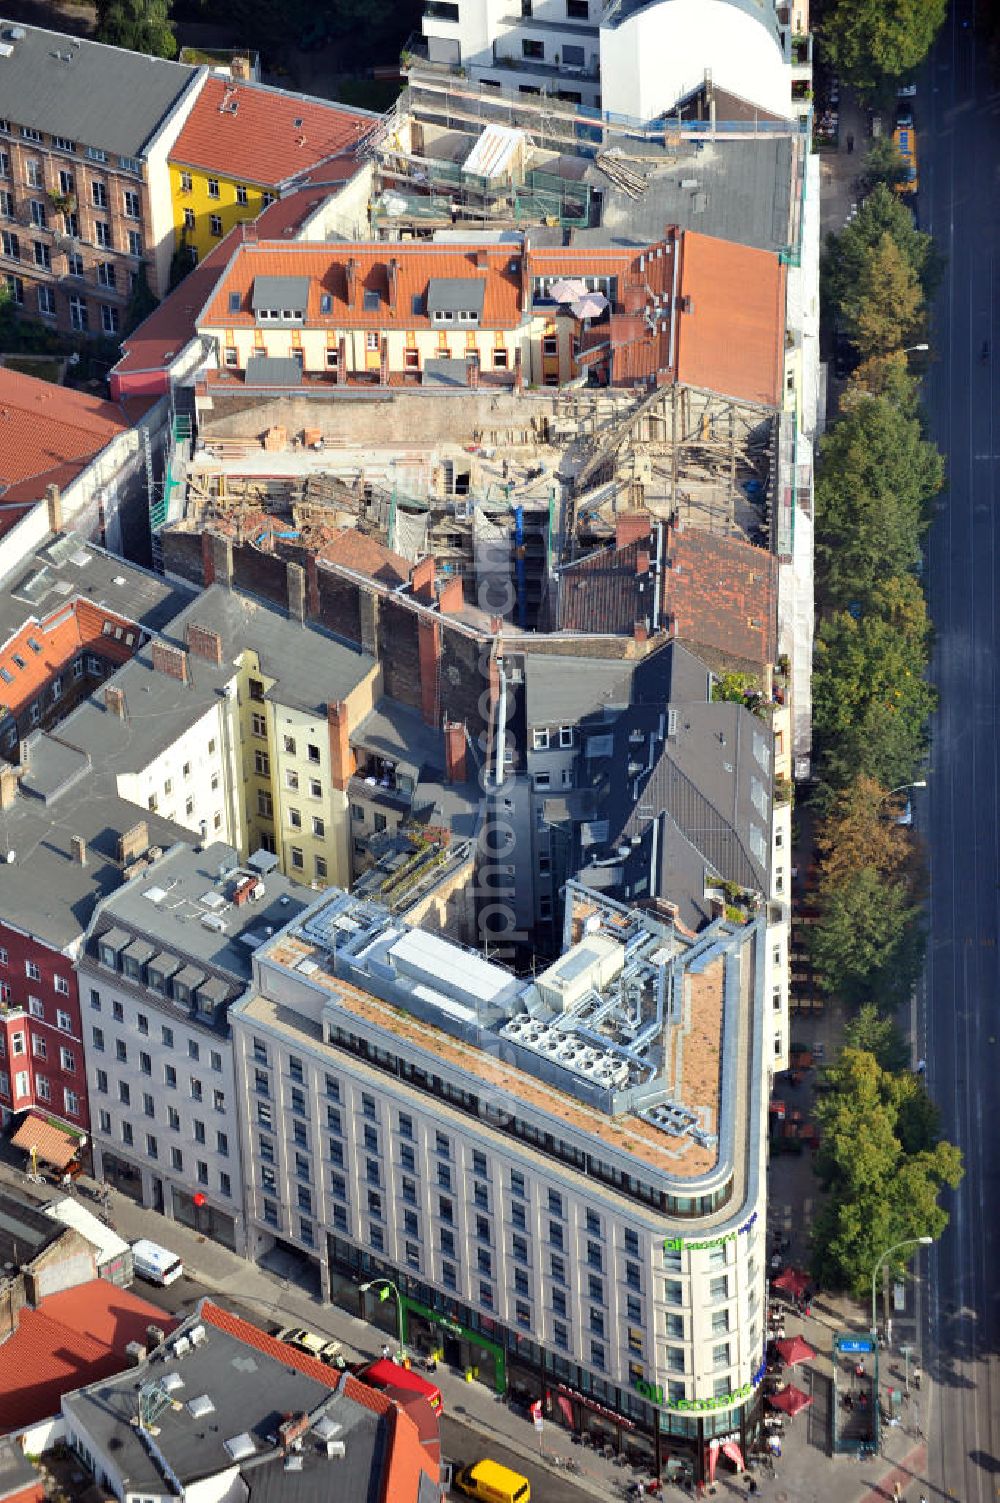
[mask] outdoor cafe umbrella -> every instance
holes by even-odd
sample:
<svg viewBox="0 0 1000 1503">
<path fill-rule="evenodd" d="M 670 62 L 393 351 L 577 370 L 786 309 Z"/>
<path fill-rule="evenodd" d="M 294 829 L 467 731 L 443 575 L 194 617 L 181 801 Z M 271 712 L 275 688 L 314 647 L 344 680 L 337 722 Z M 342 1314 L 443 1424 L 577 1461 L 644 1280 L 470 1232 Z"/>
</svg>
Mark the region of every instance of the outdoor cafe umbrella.
<svg viewBox="0 0 1000 1503">
<path fill-rule="evenodd" d="M 789 1366 L 809 1361 L 816 1357 L 816 1350 L 800 1335 L 796 1335 L 791 1338 L 781 1339 L 775 1342 L 775 1348 L 783 1364 Z"/>
<path fill-rule="evenodd" d="M 806 1393 L 794 1385 L 789 1385 L 777 1393 L 768 1396 L 768 1402 L 774 1408 L 782 1411 L 792 1418 L 806 1408 L 813 1404 L 814 1400 L 812 1396 Z"/>
<path fill-rule="evenodd" d="M 598 317 L 604 312 L 608 305 L 608 301 L 604 294 L 597 292 L 587 292 L 584 296 L 572 303 L 571 311 L 578 320 L 586 320 Z"/>
<path fill-rule="evenodd" d="M 772 1280 L 772 1287 L 787 1293 L 795 1299 L 801 1299 L 804 1295 L 809 1286 L 809 1279 L 806 1274 L 789 1266 Z"/>
<path fill-rule="evenodd" d="M 560 278 L 550 287 L 550 296 L 556 302 L 562 304 L 573 303 L 584 297 L 587 292 L 586 283 L 579 279 L 572 279 Z"/>
</svg>

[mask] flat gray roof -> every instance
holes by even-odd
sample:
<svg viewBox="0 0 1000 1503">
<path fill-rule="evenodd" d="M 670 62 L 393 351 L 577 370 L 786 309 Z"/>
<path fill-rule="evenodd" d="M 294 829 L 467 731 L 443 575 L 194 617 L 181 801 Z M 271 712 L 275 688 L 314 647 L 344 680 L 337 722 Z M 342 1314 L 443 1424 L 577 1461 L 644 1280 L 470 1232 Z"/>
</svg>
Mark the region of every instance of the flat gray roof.
<svg viewBox="0 0 1000 1503">
<path fill-rule="evenodd" d="M 69 35 L 0 18 L 0 38 L 14 49 L 10 57 L 0 57 L 0 96 L 4 116 L 17 126 L 24 126 L 123 156 L 137 158 L 184 90 L 192 83 L 198 69 Z M 24 33 L 18 40 L 11 39 L 12 27 Z"/>
<path fill-rule="evenodd" d="M 245 385 L 260 387 L 282 387 L 293 388 L 303 385 L 303 372 L 301 363 L 292 357 L 271 357 L 258 355 L 248 357 L 245 373 Z"/>
<path fill-rule="evenodd" d="M 751 139 L 724 139 L 679 142 L 669 162 L 648 172 L 646 191 L 635 200 L 616 187 L 596 163 L 589 165 L 583 180 L 601 192 L 603 207 L 600 227 L 572 230 L 572 246 L 643 245 L 662 238 L 665 223 L 763 250 L 780 251 L 789 245 L 793 142 L 790 135 L 764 135 Z"/>
<path fill-rule="evenodd" d="M 172 582 L 104 550 L 72 531 L 49 537 L 41 546 L 0 581 L 0 642 L 18 630 L 32 615 L 44 620 L 78 596 L 105 607 L 153 631 L 164 627 L 195 594 L 189 586 Z"/>
<path fill-rule="evenodd" d="M 275 871 L 262 880 L 264 896 L 236 907 L 232 898 L 241 873 L 247 875 L 234 849 L 218 841 L 200 851 L 178 844 L 133 881 L 108 897 L 92 924 L 95 941 L 111 928 L 127 931 L 131 941 L 126 951 L 144 963 L 162 950 L 204 968 L 195 986 L 207 976 L 209 968 L 220 973 L 241 989 L 250 976 L 253 947 L 302 912 L 315 895 Z M 219 977 L 209 978 L 208 994 L 216 1004 L 224 1001 L 229 988 Z"/>
<path fill-rule="evenodd" d="M 249 646 L 257 653 L 264 673 L 278 681 L 267 696 L 326 719 L 326 704 L 344 699 L 375 668 L 375 660 L 360 649 L 347 645 L 316 628 L 292 620 L 274 605 L 217 584 L 202 593 L 172 620 L 168 630 L 159 633 L 162 641 L 184 647 L 188 623 L 219 633 L 222 641 L 221 666 L 201 657 L 190 657 L 187 684 L 154 669 L 150 643 L 108 681 L 124 692 L 128 719 L 121 720 L 105 708 L 104 686 L 80 704 L 60 726 L 60 738 L 90 753 L 95 764 L 110 754 L 118 757 L 118 771 L 137 770 L 147 765 L 213 705 L 235 672 L 234 660 Z"/>
<path fill-rule="evenodd" d="M 308 304 L 309 286 L 309 278 L 264 275 L 254 277 L 252 296 L 252 308 L 255 313 L 261 309 L 296 310 L 305 310 Z"/>
<path fill-rule="evenodd" d="M 11 807 L 0 812 L 0 846 L 7 859 L 0 862 L 0 910 L 7 921 L 62 951 L 71 951 L 86 930 L 98 902 L 121 885 L 124 870 L 118 858 L 119 837 L 145 819 L 149 845 L 164 848 L 197 838 L 180 826 L 119 797 L 116 787 L 117 758 L 112 754 L 99 756 L 85 773 L 45 799 L 20 792 Z M 59 765 L 67 749 L 53 736 L 42 733 L 29 738 L 29 781 L 37 764 L 39 780 L 48 786 L 50 765 Z M 86 843 L 86 864 L 81 865 L 74 853 L 74 836 Z"/>
<path fill-rule="evenodd" d="M 129 1492 L 161 1495 L 172 1487 L 134 1426 L 141 1386 L 170 1380 L 169 1394 L 179 1407 L 168 1406 L 157 1415 L 156 1447 L 183 1488 L 231 1469 L 234 1455 L 225 1443 L 248 1435 L 252 1446 L 238 1465 L 247 1497 L 258 1503 L 325 1503 L 333 1497 L 360 1500 L 378 1497 L 388 1438 L 385 1418 L 287 1362 L 194 1315 L 174 1333 L 155 1361 L 100 1381 L 64 1397 L 63 1406 L 91 1435 L 99 1452 L 109 1456 L 129 1479 Z M 311 1427 L 303 1437 L 301 1470 L 286 1471 L 277 1432 L 285 1417 L 303 1413 L 317 1422 L 328 1416 L 334 1437 L 345 1442 L 343 1457 L 327 1457 L 325 1443 Z M 171 1354 L 176 1338 L 200 1324 L 205 1335 L 180 1360 Z M 196 1416 L 188 1406 L 205 1395 L 213 1407 Z"/>
<path fill-rule="evenodd" d="M 426 301 L 428 316 L 438 312 L 474 312 L 480 316 L 484 307 L 485 287 L 485 278 L 441 278 L 433 277 L 428 282 Z"/>
</svg>

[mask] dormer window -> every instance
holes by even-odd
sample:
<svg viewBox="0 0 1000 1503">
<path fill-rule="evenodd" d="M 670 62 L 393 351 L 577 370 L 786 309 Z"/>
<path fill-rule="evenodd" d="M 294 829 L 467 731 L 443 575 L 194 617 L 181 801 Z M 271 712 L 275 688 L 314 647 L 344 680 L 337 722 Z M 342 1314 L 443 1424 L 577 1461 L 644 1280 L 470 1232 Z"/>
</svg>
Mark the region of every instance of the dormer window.
<svg viewBox="0 0 1000 1503">
<path fill-rule="evenodd" d="M 332 312 L 332 295 L 328 293 L 323 293 L 320 298 L 320 311 L 322 315 L 330 315 Z"/>
<path fill-rule="evenodd" d="M 381 305 L 381 296 L 378 290 L 365 289 L 363 297 L 363 309 L 367 312 L 379 312 Z"/>
</svg>

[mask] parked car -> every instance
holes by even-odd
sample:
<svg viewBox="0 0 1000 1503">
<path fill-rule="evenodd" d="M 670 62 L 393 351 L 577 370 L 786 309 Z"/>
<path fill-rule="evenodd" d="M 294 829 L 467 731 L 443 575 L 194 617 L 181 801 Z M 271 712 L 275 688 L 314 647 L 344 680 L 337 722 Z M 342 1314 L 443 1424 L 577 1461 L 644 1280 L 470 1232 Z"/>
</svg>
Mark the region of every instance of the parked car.
<svg viewBox="0 0 1000 1503">
<path fill-rule="evenodd" d="M 344 1365 L 338 1360 L 341 1350 L 340 1342 L 322 1337 L 305 1328 L 297 1327 L 285 1327 L 276 1333 L 277 1339 L 310 1356 L 329 1365 Z"/>
</svg>

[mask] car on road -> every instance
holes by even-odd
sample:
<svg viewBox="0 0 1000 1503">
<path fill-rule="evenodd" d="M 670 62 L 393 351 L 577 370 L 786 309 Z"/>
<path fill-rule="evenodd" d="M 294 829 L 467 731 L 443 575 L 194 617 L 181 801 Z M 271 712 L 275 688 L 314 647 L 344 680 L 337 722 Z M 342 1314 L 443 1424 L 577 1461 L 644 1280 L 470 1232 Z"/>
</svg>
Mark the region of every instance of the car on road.
<svg viewBox="0 0 1000 1503">
<path fill-rule="evenodd" d="M 360 1381 L 371 1387 L 381 1389 L 396 1389 L 417 1394 L 426 1399 L 435 1413 L 444 1412 L 440 1388 L 408 1367 L 384 1358 L 378 1361 L 362 1365 L 354 1371 Z"/>
<path fill-rule="evenodd" d="M 338 1341 L 325 1338 L 301 1327 L 286 1327 L 279 1330 L 276 1334 L 277 1339 L 310 1356 L 329 1365 L 342 1365 L 342 1358 L 339 1362 L 341 1345 Z"/>
</svg>

